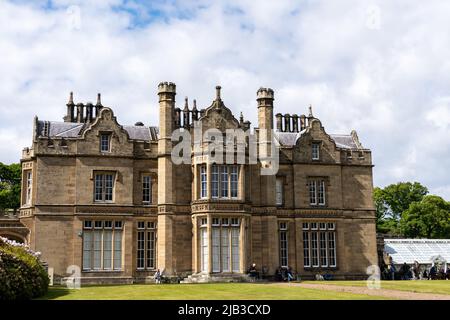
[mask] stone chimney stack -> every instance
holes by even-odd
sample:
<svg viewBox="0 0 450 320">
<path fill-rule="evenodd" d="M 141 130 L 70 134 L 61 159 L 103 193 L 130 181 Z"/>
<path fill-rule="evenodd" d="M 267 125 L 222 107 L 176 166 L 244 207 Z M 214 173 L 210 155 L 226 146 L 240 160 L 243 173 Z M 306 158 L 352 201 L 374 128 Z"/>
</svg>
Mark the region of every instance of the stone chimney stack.
<svg viewBox="0 0 450 320">
<path fill-rule="evenodd" d="M 300 117 L 300 131 L 303 131 L 306 127 L 306 117 L 303 113 Z"/>
<path fill-rule="evenodd" d="M 299 132 L 299 118 L 297 114 L 293 114 L 292 117 L 292 131 L 295 132 Z"/>
<path fill-rule="evenodd" d="M 289 114 L 285 114 L 284 116 L 285 124 L 285 132 L 291 132 L 290 122 L 291 118 L 290 120 L 290 116 Z"/>
<path fill-rule="evenodd" d="M 86 109 L 85 122 L 92 122 L 92 121 L 94 117 L 93 113 L 94 111 L 94 105 L 90 102 L 89 101 L 86 105 Z"/>
<path fill-rule="evenodd" d="M 75 106 L 77 106 L 77 117 L 76 122 L 81 123 L 84 121 L 84 107 L 83 103 L 79 103 Z"/>
<path fill-rule="evenodd" d="M 277 113 L 275 116 L 276 120 L 276 130 L 280 132 L 282 131 L 282 115 L 281 113 Z"/>
<path fill-rule="evenodd" d="M 185 105 L 183 111 L 183 127 L 185 128 L 189 128 L 189 114 L 190 112 L 188 104 L 188 97 L 185 97 Z"/>
<path fill-rule="evenodd" d="M 176 267 L 174 257 L 175 241 L 173 241 L 174 228 L 173 215 L 174 217 L 173 206 L 176 202 L 175 193 L 175 172 L 174 165 L 171 158 L 172 145 L 171 136 L 175 126 L 174 116 L 176 88 L 175 84 L 171 82 L 161 82 L 158 86 L 160 126 L 158 145 L 158 208 L 157 253 L 158 251 L 157 267 L 168 275 L 172 275 Z"/>
<path fill-rule="evenodd" d="M 197 108 L 196 101 L 196 99 L 194 99 L 193 102 L 192 117 L 192 121 L 197 121 L 198 119 L 199 112 Z"/>
<path fill-rule="evenodd" d="M 67 113 L 65 117 L 63 118 L 64 120 L 64 122 L 74 122 L 74 108 L 75 106 L 73 100 L 73 92 L 70 92 L 69 100 L 67 104 L 66 103 L 67 109 Z"/>
<path fill-rule="evenodd" d="M 103 107 L 101 101 L 101 95 L 99 92 L 97 95 L 97 101 L 95 107 L 95 117 L 93 114 L 93 118 L 94 116 L 95 118 L 99 116 L 100 112 L 100 111 Z"/>
</svg>

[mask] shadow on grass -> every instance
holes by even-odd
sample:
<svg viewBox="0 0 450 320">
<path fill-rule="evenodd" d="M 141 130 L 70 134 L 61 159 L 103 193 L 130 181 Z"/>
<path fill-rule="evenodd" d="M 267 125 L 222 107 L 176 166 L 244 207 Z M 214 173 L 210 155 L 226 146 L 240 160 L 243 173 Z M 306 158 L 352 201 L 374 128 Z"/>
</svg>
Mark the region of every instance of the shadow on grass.
<svg viewBox="0 0 450 320">
<path fill-rule="evenodd" d="M 47 294 L 43 296 L 36 299 L 37 300 L 51 300 L 56 299 L 62 296 L 64 296 L 70 294 L 71 291 L 67 288 L 62 286 L 52 286 L 54 287 L 49 287 Z"/>
</svg>

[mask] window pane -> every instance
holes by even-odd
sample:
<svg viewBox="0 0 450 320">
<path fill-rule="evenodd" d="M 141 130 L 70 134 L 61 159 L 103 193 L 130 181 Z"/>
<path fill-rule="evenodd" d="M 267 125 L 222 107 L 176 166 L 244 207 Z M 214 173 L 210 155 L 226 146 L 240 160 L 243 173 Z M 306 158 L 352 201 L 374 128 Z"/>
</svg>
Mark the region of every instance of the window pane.
<svg viewBox="0 0 450 320">
<path fill-rule="evenodd" d="M 105 201 L 112 201 L 113 199 L 113 192 L 114 176 L 111 174 L 106 174 L 105 177 Z"/>
<path fill-rule="evenodd" d="M 312 265 L 313 267 L 317 267 L 319 266 L 319 262 L 318 257 L 319 257 L 318 246 L 318 237 L 317 232 L 311 232 L 311 241 Z"/>
<path fill-rule="evenodd" d="M 319 158 L 319 156 L 320 144 L 316 143 L 313 143 L 312 146 L 312 159 L 314 160 L 318 160 Z"/>
<path fill-rule="evenodd" d="M 227 198 L 228 196 L 229 198 L 228 187 L 229 180 L 228 177 L 228 167 L 226 166 L 221 166 L 221 197 Z"/>
<path fill-rule="evenodd" d="M 310 267 L 310 251 L 309 236 L 309 232 L 303 232 L 303 243 L 304 261 L 304 267 Z"/>
<path fill-rule="evenodd" d="M 231 179 L 230 183 L 231 193 L 231 197 L 234 198 L 238 197 L 238 167 L 236 166 L 231 166 Z"/>
<path fill-rule="evenodd" d="M 147 234 L 147 268 L 151 268 L 151 269 L 155 268 L 155 231 L 148 231 Z"/>
<path fill-rule="evenodd" d="M 215 227 L 217 228 L 212 228 L 212 271 L 215 272 L 220 272 L 220 228 Z"/>
<path fill-rule="evenodd" d="M 146 203 L 150 203 L 151 201 L 151 177 L 149 176 L 143 176 L 143 202 Z"/>
<path fill-rule="evenodd" d="M 207 178 L 206 167 L 207 166 L 203 165 L 200 167 L 201 185 L 201 195 L 200 193 L 201 198 L 206 198 L 207 196 Z"/>
<path fill-rule="evenodd" d="M 325 181 L 322 180 L 318 182 L 319 186 L 318 191 L 318 204 L 323 205 L 325 204 Z"/>
<path fill-rule="evenodd" d="M 94 193 L 95 197 L 95 201 L 102 201 L 103 199 L 102 195 L 103 189 L 103 175 L 99 174 L 96 174 L 95 177 L 95 191 Z"/>
<path fill-rule="evenodd" d="M 140 269 L 144 269 L 145 265 L 144 266 L 144 262 L 145 256 L 144 258 L 145 250 L 145 238 L 144 240 L 145 232 L 143 231 L 138 231 L 137 236 L 137 268 Z"/>
<path fill-rule="evenodd" d="M 201 252 L 201 270 L 204 272 L 208 272 L 208 268 L 209 260 L 208 262 L 209 257 L 208 252 L 208 244 L 207 229 L 203 227 L 200 231 Z"/>
<path fill-rule="evenodd" d="M 90 231 L 84 231 L 83 234 L 83 270 L 90 270 L 92 267 L 91 254 L 92 256 L 92 232 Z"/>
<path fill-rule="evenodd" d="M 112 231 L 106 230 L 105 229 L 103 236 L 103 269 L 111 269 L 112 261 Z"/>
<path fill-rule="evenodd" d="M 225 272 L 229 272 L 230 270 L 230 264 L 229 243 L 229 228 L 222 228 L 221 241 L 221 249 L 222 267 L 222 271 Z"/>
<path fill-rule="evenodd" d="M 212 172 L 211 191 L 211 195 L 213 198 L 217 198 L 219 195 L 219 168 L 217 165 L 213 165 L 212 168 Z"/>
<path fill-rule="evenodd" d="M 97 230 L 93 232 L 94 236 L 93 238 L 94 244 L 93 249 L 94 247 L 94 263 L 93 268 L 97 270 L 101 269 L 101 260 L 102 240 L 102 232 L 101 230 Z"/>
<path fill-rule="evenodd" d="M 287 231 L 284 230 L 280 230 L 280 263 L 282 267 L 287 267 L 288 265 L 288 246 Z"/>
<path fill-rule="evenodd" d="M 276 205 L 282 205 L 283 203 L 283 181 L 281 178 L 277 178 L 276 181 Z"/>
<path fill-rule="evenodd" d="M 231 237 L 232 253 L 232 271 L 235 272 L 240 272 L 240 260 L 239 245 L 240 229 L 235 227 L 231 229 L 232 231 Z"/>
<path fill-rule="evenodd" d="M 114 263 L 113 268 L 116 270 L 120 270 L 122 267 L 122 231 L 116 229 L 114 232 Z"/>
<path fill-rule="evenodd" d="M 102 134 L 101 137 L 101 151 L 104 152 L 108 152 L 110 148 L 109 149 L 110 135 L 108 134 Z"/>
<path fill-rule="evenodd" d="M 321 266 L 325 267 L 328 266 L 328 260 L 327 258 L 328 254 L 326 246 L 327 248 L 327 239 L 326 234 L 325 232 L 321 232 L 319 233 L 320 237 L 320 256 Z"/>
<path fill-rule="evenodd" d="M 331 267 L 335 267 L 336 265 L 336 253 L 335 236 L 335 232 L 331 231 L 333 232 L 328 232 L 328 246 L 329 260 L 329 264 Z"/>
<path fill-rule="evenodd" d="M 316 181 L 310 181 L 309 184 L 309 191 L 310 203 L 311 205 L 315 205 L 317 204 L 316 193 Z"/>
</svg>

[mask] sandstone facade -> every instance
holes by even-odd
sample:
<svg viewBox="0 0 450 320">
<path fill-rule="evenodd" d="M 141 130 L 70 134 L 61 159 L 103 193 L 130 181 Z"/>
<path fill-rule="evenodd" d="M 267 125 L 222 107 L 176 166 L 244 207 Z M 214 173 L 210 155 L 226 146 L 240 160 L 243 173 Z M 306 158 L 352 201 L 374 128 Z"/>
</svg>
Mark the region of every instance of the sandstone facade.
<svg viewBox="0 0 450 320">
<path fill-rule="evenodd" d="M 197 110 L 197 106 L 177 108 L 175 100 L 176 88 L 173 83 L 161 83 L 158 87 L 160 122 L 158 127 L 147 127 L 139 123 L 133 126 L 119 124 L 111 108 L 102 106 L 100 96 L 96 104 L 75 104 L 71 95 L 63 122 L 34 120 L 33 145 L 22 152 L 23 190 L 20 220 L 28 229 L 27 241 L 33 249 L 42 252 L 43 258 L 54 270 L 56 275 L 65 276 L 69 266 L 79 266 L 82 280 L 94 282 L 131 282 L 149 279 L 159 267 L 166 275 L 211 274 L 245 274 L 250 264 L 255 263 L 261 273 L 271 277 L 279 267 L 290 267 L 304 278 L 326 273 L 338 278 L 366 278 L 366 268 L 377 263 L 375 213 L 372 198 L 372 170 L 371 151 L 363 147 L 354 131 L 348 135 L 333 135 L 326 132 L 320 120 L 314 117 L 311 110 L 308 116 L 274 114 L 274 92 L 270 89 L 258 89 L 255 109 L 258 113 L 258 127 L 254 128 L 260 150 L 279 144 L 279 169 L 276 175 L 261 175 L 262 162 L 250 163 L 248 140 L 244 146 L 245 163 L 216 164 L 212 156 L 204 153 L 207 144 L 203 139 L 196 150 L 192 144 L 189 164 L 175 164 L 170 156 L 177 143 L 171 140 L 172 131 L 180 128 L 193 134 L 196 125 L 201 124 L 202 133 L 213 127 L 224 133 L 227 129 L 250 130 L 250 123 L 241 116 L 238 121 L 225 105 L 220 95 L 220 87 L 216 87 L 216 97 L 208 108 Z"/>
</svg>

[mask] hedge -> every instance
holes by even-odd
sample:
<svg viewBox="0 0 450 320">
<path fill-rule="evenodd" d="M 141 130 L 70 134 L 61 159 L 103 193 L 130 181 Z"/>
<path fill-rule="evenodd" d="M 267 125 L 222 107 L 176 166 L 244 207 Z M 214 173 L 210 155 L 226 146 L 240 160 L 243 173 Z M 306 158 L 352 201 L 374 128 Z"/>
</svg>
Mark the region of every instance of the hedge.
<svg viewBox="0 0 450 320">
<path fill-rule="evenodd" d="M 48 289 L 49 279 L 48 275 L 39 258 L 40 253 L 34 252 L 24 245 L 9 240 L 5 238 L 0 237 L 0 300 L 22 300 L 35 298 L 46 294 Z"/>
</svg>

